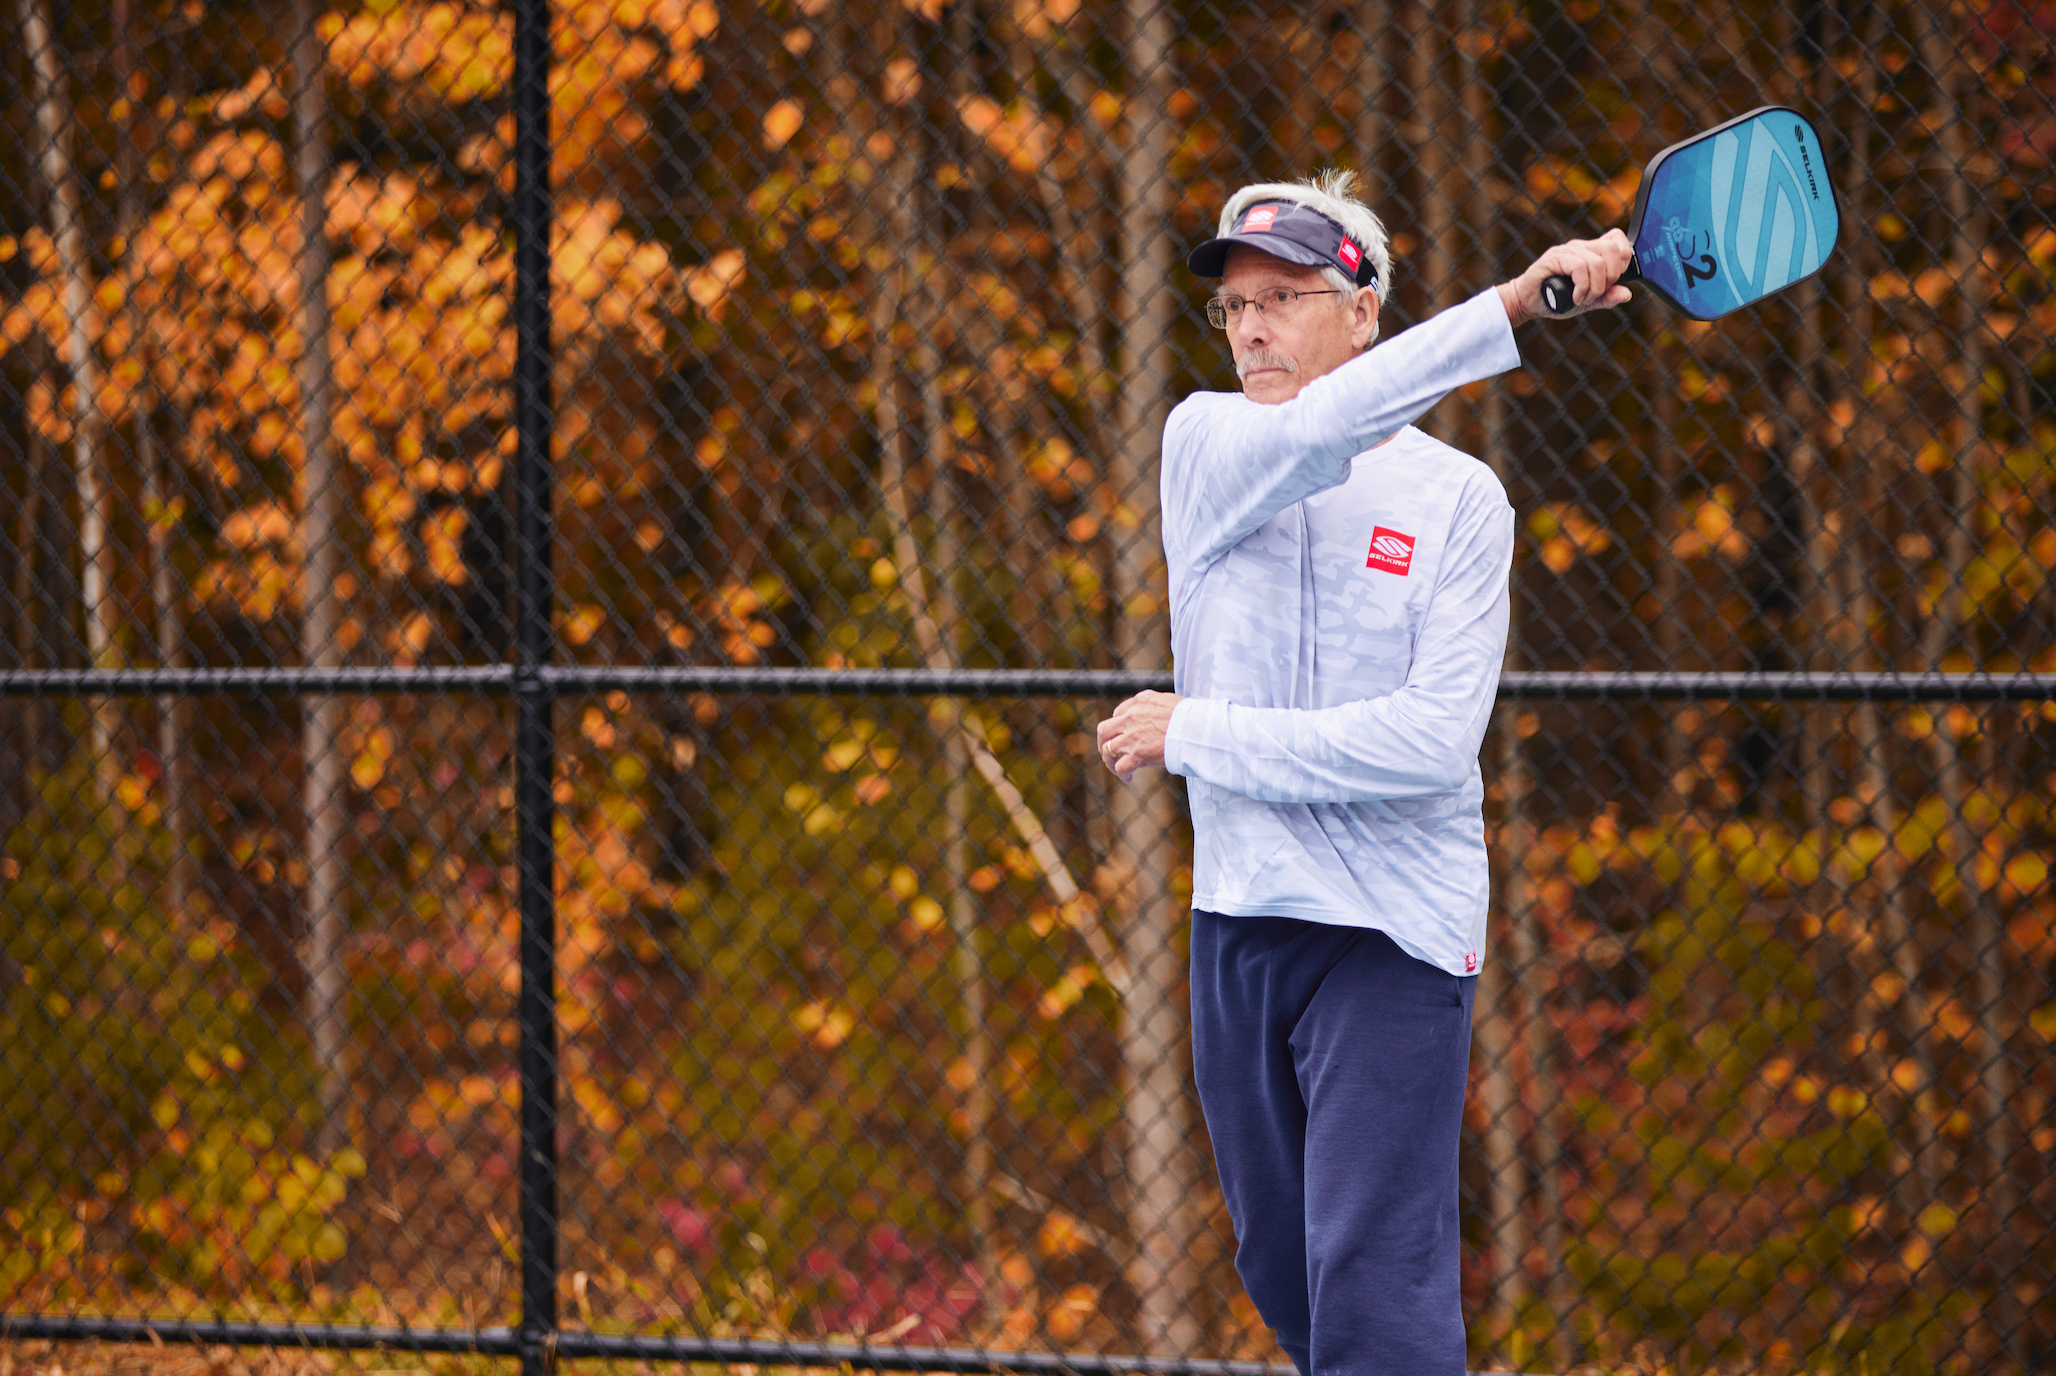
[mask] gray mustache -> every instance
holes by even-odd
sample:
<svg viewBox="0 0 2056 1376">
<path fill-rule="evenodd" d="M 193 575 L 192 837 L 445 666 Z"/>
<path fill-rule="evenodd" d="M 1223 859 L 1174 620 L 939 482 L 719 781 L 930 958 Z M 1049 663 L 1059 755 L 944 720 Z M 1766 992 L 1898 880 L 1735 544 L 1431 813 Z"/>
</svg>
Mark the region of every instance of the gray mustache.
<svg viewBox="0 0 2056 1376">
<path fill-rule="evenodd" d="M 1236 361 L 1235 367 L 1238 379 L 1246 379 L 1249 371 L 1260 368 L 1279 368 L 1291 373 L 1297 373 L 1297 361 L 1284 354 L 1265 348 L 1258 348 Z"/>
</svg>

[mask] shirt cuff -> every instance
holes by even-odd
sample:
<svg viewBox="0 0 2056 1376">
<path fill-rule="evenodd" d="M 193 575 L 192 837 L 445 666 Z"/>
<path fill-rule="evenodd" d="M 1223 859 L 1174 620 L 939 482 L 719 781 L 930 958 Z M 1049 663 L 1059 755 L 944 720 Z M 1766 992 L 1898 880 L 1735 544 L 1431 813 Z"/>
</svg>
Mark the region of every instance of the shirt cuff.
<svg viewBox="0 0 2056 1376">
<path fill-rule="evenodd" d="M 1504 372 L 1523 366 L 1515 331 L 1496 285 L 1486 289 L 1471 300 L 1474 304 L 1489 296 L 1491 314 L 1498 323 L 1491 343 L 1489 362 L 1495 366 L 1495 372 Z"/>
<path fill-rule="evenodd" d="M 1206 728 L 1205 718 L 1211 710 L 1223 705 L 1207 699 L 1184 697 L 1175 708 L 1166 732 L 1164 753 L 1166 770 L 1173 775 L 1187 776 L 1185 752 L 1181 747 L 1188 741 L 1204 737 Z"/>
</svg>

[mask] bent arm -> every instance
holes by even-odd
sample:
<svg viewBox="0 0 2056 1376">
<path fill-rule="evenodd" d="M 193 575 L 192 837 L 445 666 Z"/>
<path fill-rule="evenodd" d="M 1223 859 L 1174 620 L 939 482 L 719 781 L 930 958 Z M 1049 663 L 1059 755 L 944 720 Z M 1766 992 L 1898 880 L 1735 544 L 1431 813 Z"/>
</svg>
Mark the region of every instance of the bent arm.
<svg viewBox="0 0 2056 1376">
<path fill-rule="evenodd" d="M 1348 479 L 1354 456 L 1390 438 L 1456 387 L 1520 366 L 1520 357 L 1499 292 L 1489 289 L 1315 379 L 1290 401 L 1268 406 L 1225 394 L 1200 394 L 1174 409 L 1166 428 L 1161 486 L 1166 540 L 1175 562 L 1204 567 L 1278 512 Z"/>
<path fill-rule="evenodd" d="M 1212 699 L 1185 698 L 1173 713 L 1164 748 L 1167 769 L 1261 801 L 1285 803 L 1337 803 L 1401 799 L 1449 792 L 1461 786 L 1474 766 L 1494 700 L 1507 637 L 1513 513 L 1502 501 L 1459 533 L 1447 556 L 1447 574 L 1434 595 L 1405 685 L 1388 696 L 1322 709 L 1252 708 Z"/>
</svg>

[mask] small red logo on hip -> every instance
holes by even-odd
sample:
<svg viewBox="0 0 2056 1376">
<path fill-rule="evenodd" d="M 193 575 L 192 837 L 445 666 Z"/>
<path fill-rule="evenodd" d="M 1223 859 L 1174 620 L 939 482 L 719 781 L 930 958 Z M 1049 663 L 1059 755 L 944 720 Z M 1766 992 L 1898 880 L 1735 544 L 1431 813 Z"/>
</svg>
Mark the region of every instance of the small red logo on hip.
<svg viewBox="0 0 2056 1376">
<path fill-rule="evenodd" d="M 1371 540 L 1366 567 L 1385 570 L 1404 577 L 1408 574 L 1416 538 L 1381 526 L 1375 529 Z"/>
<path fill-rule="evenodd" d="M 1465 968 L 1467 973 L 1474 973 L 1477 968 L 1478 960 L 1477 953 L 1475 951 L 1466 953 L 1465 962 Z"/>
<path fill-rule="evenodd" d="M 1361 258 L 1360 252 L 1354 243 L 1345 238 L 1341 240 L 1338 250 L 1338 256 L 1353 272 L 1360 266 Z"/>
</svg>

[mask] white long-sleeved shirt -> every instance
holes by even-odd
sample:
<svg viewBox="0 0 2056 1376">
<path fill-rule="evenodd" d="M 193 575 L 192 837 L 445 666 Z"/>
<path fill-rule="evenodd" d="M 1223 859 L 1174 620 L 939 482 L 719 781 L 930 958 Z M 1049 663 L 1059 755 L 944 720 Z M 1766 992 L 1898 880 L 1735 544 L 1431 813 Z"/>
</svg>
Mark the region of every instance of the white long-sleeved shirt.
<svg viewBox="0 0 2056 1376">
<path fill-rule="evenodd" d="M 1486 466 L 1409 425 L 1451 389 L 1521 364 L 1498 294 L 1490 290 L 1347 362 L 1280 405 L 1259 405 L 1236 393 L 1196 393 L 1170 413 L 1163 446 L 1162 503 L 1178 705 L 1166 741 L 1166 767 L 1187 778 L 1196 837 L 1193 907 L 1229 915 L 1282 916 L 1383 930 L 1410 954 L 1458 975 L 1475 973 L 1483 957 L 1489 886 L 1478 753 L 1495 695 L 1508 626 L 1513 515 L 1501 484 Z"/>
</svg>

